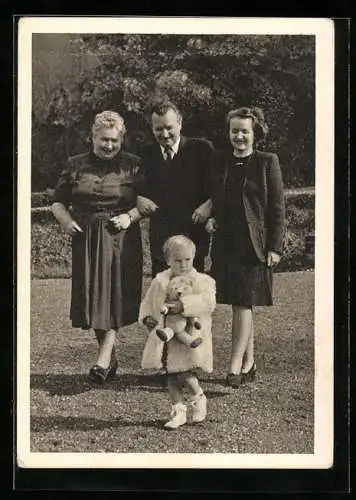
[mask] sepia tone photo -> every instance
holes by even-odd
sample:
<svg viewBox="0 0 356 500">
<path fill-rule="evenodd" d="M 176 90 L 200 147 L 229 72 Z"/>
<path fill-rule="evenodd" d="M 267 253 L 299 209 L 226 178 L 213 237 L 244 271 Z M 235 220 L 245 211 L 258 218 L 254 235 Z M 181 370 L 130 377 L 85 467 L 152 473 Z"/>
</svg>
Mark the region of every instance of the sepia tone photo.
<svg viewBox="0 0 356 500">
<path fill-rule="evenodd" d="M 18 462 L 23 467 L 124 467 L 327 468 L 332 465 L 333 295 L 332 245 L 333 209 L 333 26 L 326 19 L 82 18 L 22 18 L 19 23 L 18 240 L 19 295 L 18 300 Z"/>
</svg>

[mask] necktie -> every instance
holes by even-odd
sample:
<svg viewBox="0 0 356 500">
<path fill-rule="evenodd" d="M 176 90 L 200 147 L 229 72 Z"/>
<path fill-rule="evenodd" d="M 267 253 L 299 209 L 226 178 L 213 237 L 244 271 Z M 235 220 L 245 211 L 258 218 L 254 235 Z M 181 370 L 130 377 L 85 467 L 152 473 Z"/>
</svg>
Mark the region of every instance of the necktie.
<svg viewBox="0 0 356 500">
<path fill-rule="evenodd" d="M 167 162 L 170 162 L 173 158 L 173 151 L 170 147 L 166 147 L 165 150 L 166 157 L 165 161 Z"/>
</svg>

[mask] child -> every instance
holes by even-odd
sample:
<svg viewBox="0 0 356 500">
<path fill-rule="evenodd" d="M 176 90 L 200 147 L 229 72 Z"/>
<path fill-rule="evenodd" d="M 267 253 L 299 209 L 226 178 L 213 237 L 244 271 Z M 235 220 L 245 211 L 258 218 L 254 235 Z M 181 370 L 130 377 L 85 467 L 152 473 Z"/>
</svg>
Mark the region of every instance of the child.
<svg viewBox="0 0 356 500">
<path fill-rule="evenodd" d="M 169 269 L 157 274 L 151 283 L 140 308 L 139 321 L 149 329 L 149 335 L 143 353 L 141 366 L 145 369 L 158 369 L 165 367 L 167 374 L 168 389 L 172 404 L 171 418 L 165 425 L 165 429 L 176 429 L 187 422 L 187 407 L 185 403 L 184 394 L 185 388 L 190 394 L 190 405 L 193 411 L 192 421 L 196 423 L 201 422 L 205 419 L 207 410 L 207 401 L 194 370 L 199 368 L 207 372 L 212 372 L 212 352 L 211 315 L 216 306 L 215 291 L 215 282 L 210 276 L 197 272 L 193 266 L 196 249 L 195 244 L 188 238 L 182 235 L 176 235 L 168 239 L 163 246 L 163 252 Z M 198 317 L 202 327 L 196 332 L 192 332 L 193 337 L 199 334 L 204 340 L 199 346 L 193 349 L 173 337 L 167 344 L 160 340 L 156 334 L 155 329 L 163 327 L 163 317 L 161 313 L 161 309 L 165 302 L 167 288 L 169 281 L 174 276 L 190 276 L 194 281 L 193 294 L 187 295 L 176 301 L 172 301 L 167 305 L 172 313 Z M 163 365 L 162 358 L 164 344 L 167 350 L 166 360 Z"/>
</svg>

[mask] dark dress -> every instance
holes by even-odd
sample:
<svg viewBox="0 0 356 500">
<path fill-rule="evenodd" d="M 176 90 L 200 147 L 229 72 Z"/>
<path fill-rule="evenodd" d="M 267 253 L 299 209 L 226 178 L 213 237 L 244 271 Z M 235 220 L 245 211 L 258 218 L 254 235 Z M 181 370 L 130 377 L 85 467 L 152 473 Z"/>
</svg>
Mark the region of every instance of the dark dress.
<svg viewBox="0 0 356 500">
<path fill-rule="evenodd" d="M 222 185 L 223 191 L 221 210 L 219 215 L 218 228 L 215 234 L 212 252 L 212 269 L 211 273 L 217 284 L 217 301 L 220 303 L 244 306 L 267 306 L 272 305 L 272 271 L 257 256 L 250 235 L 243 202 L 243 190 L 246 179 L 246 170 L 249 166 L 249 161 L 253 160 L 252 156 L 244 158 L 236 158 L 232 154 L 224 156 L 223 167 L 224 172 Z"/>
<path fill-rule="evenodd" d="M 70 316 L 73 327 L 107 330 L 136 322 L 141 298 L 142 274 L 142 246 L 140 228 L 138 224 L 133 224 L 126 230 L 114 233 L 107 223 L 108 219 L 135 207 L 142 179 L 139 172 L 139 160 L 136 156 L 120 151 L 115 158 L 110 160 L 102 160 L 92 153 L 84 154 L 71 158 L 58 183 L 55 194 L 55 201 L 63 203 L 67 207 L 72 206 L 72 215 L 83 231 L 74 234 L 72 240 L 72 287 Z"/>
</svg>

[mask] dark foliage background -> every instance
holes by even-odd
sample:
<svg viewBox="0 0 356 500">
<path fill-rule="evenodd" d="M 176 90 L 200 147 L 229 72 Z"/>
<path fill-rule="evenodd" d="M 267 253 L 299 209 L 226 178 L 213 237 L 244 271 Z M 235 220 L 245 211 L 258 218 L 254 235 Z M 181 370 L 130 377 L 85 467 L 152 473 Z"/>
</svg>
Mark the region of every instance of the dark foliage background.
<svg viewBox="0 0 356 500">
<path fill-rule="evenodd" d="M 147 114 L 147 105 L 153 96 L 167 95 L 178 104 L 184 116 L 184 134 L 209 138 L 217 148 L 226 146 L 225 114 L 232 108 L 243 105 L 257 105 L 263 108 L 270 130 L 266 143 L 260 146 L 278 154 L 282 165 L 284 181 L 287 187 L 314 185 L 315 53 L 314 36 L 256 35 L 103 35 L 35 34 L 33 37 L 32 191 L 42 191 L 55 185 L 61 166 L 68 156 L 84 151 L 88 148 L 90 127 L 94 114 L 105 109 L 112 109 L 122 113 L 128 128 L 125 147 L 139 154 L 141 146 L 152 140 Z"/>
</svg>

